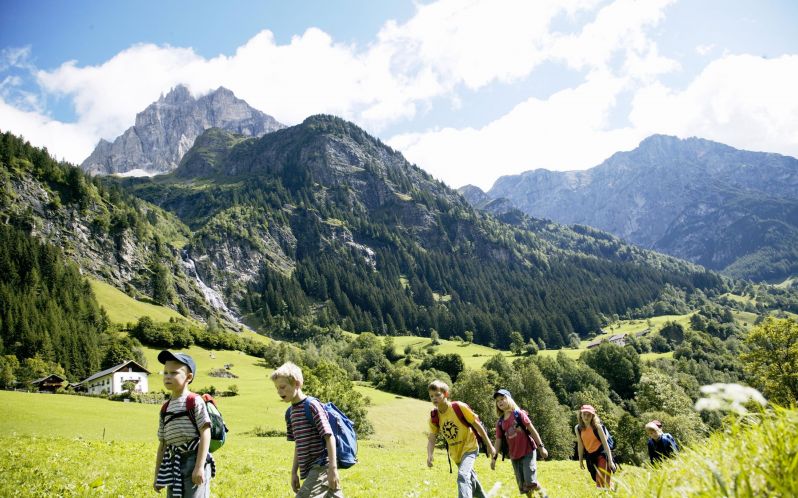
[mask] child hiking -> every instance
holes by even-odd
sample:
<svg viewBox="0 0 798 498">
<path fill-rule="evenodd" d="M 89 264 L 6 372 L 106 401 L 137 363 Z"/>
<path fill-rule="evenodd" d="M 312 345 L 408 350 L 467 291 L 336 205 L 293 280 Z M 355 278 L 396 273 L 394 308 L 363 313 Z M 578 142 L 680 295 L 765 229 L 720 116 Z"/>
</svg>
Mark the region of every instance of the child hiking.
<svg viewBox="0 0 798 498">
<path fill-rule="evenodd" d="M 513 399 L 509 391 L 505 389 L 498 389 L 493 396 L 499 418 L 496 425 L 495 446 L 502 449 L 502 456 L 509 454 L 520 493 L 531 497 L 533 492 L 541 488 L 537 480 L 536 467 L 537 453 L 540 453 L 541 458 L 546 458 L 548 453 L 537 431 L 525 411 L 521 410 Z M 498 455 L 494 455 L 491 461 L 491 469 L 495 470 L 495 466 Z"/>
<path fill-rule="evenodd" d="M 578 446 L 578 457 L 580 468 L 584 468 L 584 460 L 586 460 L 588 469 L 592 479 L 596 482 L 597 487 L 606 488 L 611 488 L 611 474 L 615 469 L 615 464 L 613 460 L 611 449 L 604 427 L 594 407 L 590 405 L 582 405 L 577 414 L 578 423 L 574 428 Z"/>
<path fill-rule="evenodd" d="M 271 374 L 271 378 L 282 401 L 291 404 L 286 413 L 287 439 L 295 442 L 294 456 L 291 471 L 291 486 L 297 498 L 343 498 L 337 466 L 335 437 L 330 426 L 327 414 L 319 401 L 304 394 L 301 389 L 304 381 L 301 369 L 290 361 L 282 365 Z M 300 479 L 304 480 L 300 487 Z"/>
<path fill-rule="evenodd" d="M 210 479 L 215 476 L 215 463 L 209 451 L 211 436 L 211 421 L 205 402 L 190 402 L 189 396 L 197 396 L 189 391 L 188 386 L 193 380 L 196 369 L 195 361 L 189 355 L 178 352 L 162 351 L 158 356 L 158 360 L 164 364 L 163 381 L 165 387 L 170 393 L 170 398 L 162 407 L 157 435 L 160 443 L 156 455 L 155 476 L 153 487 L 158 492 L 166 488 L 168 498 L 179 497 L 205 498 L 210 496 Z"/>
<path fill-rule="evenodd" d="M 651 464 L 667 459 L 679 451 L 678 446 L 674 438 L 670 433 L 666 433 L 662 431 L 662 422 L 657 420 L 653 420 L 645 425 L 645 431 L 649 437 L 648 442 L 648 451 Z"/>
<path fill-rule="evenodd" d="M 435 442 L 438 434 L 442 434 L 447 445 L 447 451 L 458 467 L 457 483 L 458 493 L 458 498 L 485 497 L 485 493 L 474 469 L 474 465 L 479 454 L 479 446 L 474 430 L 484 442 L 489 456 L 493 457 L 496 453 L 487 433 L 478 418 L 467 404 L 448 400 L 449 388 L 447 384 L 439 380 L 434 380 L 428 387 L 430 398 L 435 408 L 431 413 L 429 423 L 430 431 L 427 448 L 427 467 L 432 467 Z"/>
</svg>

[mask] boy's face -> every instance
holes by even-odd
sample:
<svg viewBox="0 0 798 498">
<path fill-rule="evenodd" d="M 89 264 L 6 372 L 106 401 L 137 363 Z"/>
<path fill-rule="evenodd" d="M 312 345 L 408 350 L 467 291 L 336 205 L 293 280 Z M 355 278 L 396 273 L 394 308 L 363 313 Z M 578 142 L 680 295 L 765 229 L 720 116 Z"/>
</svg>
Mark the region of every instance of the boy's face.
<svg viewBox="0 0 798 498">
<path fill-rule="evenodd" d="M 448 393 L 443 391 L 435 390 L 430 390 L 429 393 L 430 399 L 434 406 L 438 407 L 445 402 Z"/>
<path fill-rule="evenodd" d="M 296 398 L 301 386 L 294 384 L 292 380 L 287 378 L 277 377 L 273 381 L 278 394 L 283 402 L 292 402 Z"/>
<path fill-rule="evenodd" d="M 185 364 L 172 360 L 167 360 L 164 365 L 163 382 L 166 389 L 174 393 L 181 393 L 193 377 L 193 375 Z"/>
</svg>

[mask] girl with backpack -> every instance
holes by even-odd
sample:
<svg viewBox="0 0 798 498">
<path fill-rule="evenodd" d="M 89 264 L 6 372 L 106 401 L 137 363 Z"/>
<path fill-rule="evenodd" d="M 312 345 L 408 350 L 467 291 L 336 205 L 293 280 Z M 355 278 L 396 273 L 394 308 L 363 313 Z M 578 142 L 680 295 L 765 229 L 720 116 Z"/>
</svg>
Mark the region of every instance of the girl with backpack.
<svg viewBox="0 0 798 498">
<path fill-rule="evenodd" d="M 520 493 L 530 497 L 535 490 L 541 489 L 536 477 L 536 458 L 539 451 L 541 458 L 546 458 L 548 453 L 537 431 L 525 411 L 521 410 L 513 399 L 509 391 L 505 389 L 499 389 L 494 394 L 494 400 L 499 418 L 496 425 L 495 448 L 501 448 L 502 458 L 509 454 Z M 498 454 L 495 454 L 491 461 L 491 469 L 494 471 Z"/>
<path fill-rule="evenodd" d="M 662 422 L 657 420 L 653 420 L 645 425 L 645 430 L 648 436 L 648 451 L 651 464 L 667 459 L 679 451 L 675 439 L 670 433 L 666 433 L 662 431 Z"/>
<path fill-rule="evenodd" d="M 594 407 L 590 405 L 582 405 L 577 413 L 578 424 L 574 428 L 577 441 L 578 457 L 580 468 L 584 469 L 584 460 L 587 460 L 587 467 L 591 477 L 599 488 L 611 488 L 611 474 L 615 469 L 608 433 L 601 422 Z"/>
</svg>

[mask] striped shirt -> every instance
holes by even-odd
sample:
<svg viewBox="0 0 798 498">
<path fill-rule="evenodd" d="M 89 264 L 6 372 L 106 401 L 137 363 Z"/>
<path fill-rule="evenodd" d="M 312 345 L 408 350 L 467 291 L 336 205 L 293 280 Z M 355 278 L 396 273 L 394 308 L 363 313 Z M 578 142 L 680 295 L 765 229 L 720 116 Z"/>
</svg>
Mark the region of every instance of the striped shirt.
<svg viewBox="0 0 798 498">
<path fill-rule="evenodd" d="M 170 414 L 186 411 L 186 404 L 188 393 L 177 398 L 169 400 L 165 416 L 161 416 L 159 420 L 159 426 L 157 434 L 159 440 L 164 442 L 167 445 L 180 445 L 189 442 L 198 437 L 198 432 L 191 420 L 185 416 L 171 418 Z M 196 422 L 198 428 L 202 428 L 206 424 L 211 424 L 210 418 L 204 401 L 197 395 L 194 408 L 193 417 Z"/>
<path fill-rule="evenodd" d="M 314 464 L 327 465 L 327 457 L 324 436 L 332 434 L 327 415 L 319 401 L 312 398 L 309 402 L 310 410 L 314 424 L 309 422 L 305 412 L 305 400 L 291 406 L 287 427 L 287 440 L 296 442 L 296 452 L 300 470 L 300 477 L 304 479 Z"/>
</svg>

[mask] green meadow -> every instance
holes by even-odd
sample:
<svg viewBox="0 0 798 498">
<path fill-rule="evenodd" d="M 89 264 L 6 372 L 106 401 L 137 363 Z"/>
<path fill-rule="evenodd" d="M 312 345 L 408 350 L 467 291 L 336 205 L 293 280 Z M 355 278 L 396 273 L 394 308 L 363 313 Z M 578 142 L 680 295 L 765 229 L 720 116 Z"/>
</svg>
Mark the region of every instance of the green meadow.
<svg viewBox="0 0 798 498">
<path fill-rule="evenodd" d="M 0 471 L 4 477 L 0 482 L 0 496 L 158 496 L 151 488 L 159 405 L 116 402 L 88 397 L 0 391 L 0 403 L 10 410 L 0 421 Z M 188 351 L 197 360 L 198 370 L 193 386 L 206 387 L 212 384 L 222 391 L 236 383 L 239 396 L 217 398 L 229 429 L 229 441 L 216 453 L 218 474 L 212 485 L 215 496 L 270 497 L 291 496 L 289 478 L 293 446 L 282 437 L 256 437 L 253 429 L 284 431 L 285 404 L 280 402 L 268 377 L 271 371 L 259 359 L 235 352 L 206 350 L 192 346 Z M 452 496 L 455 492 L 454 475 L 449 474 L 445 451 L 437 450 L 433 469 L 426 468 L 426 426 L 431 404 L 386 393 L 358 384 L 357 389 L 370 398 L 369 417 L 376 430 L 371 439 L 360 441 L 359 462 L 354 468 L 341 471 L 346 496 L 361 497 L 385 496 L 424 497 Z M 594 494 L 588 474 L 570 460 L 540 463 L 539 478 L 551 496 L 590 496 Z M 487 458 L 481 458 L 476 466 L 484 485 L 495 492 L 492 496 L 516 496 L 510 461 L 499 464 L 496 471 L 491 471 Z M 146 349 L 152 391 L 161 387 L 156 349 Z M 239 379 L 221 379 L 208 376 L 209 369 L 223 367 L 225 363 L 233 365 L 231 371 L 239 375 Z"/>
</svg>

